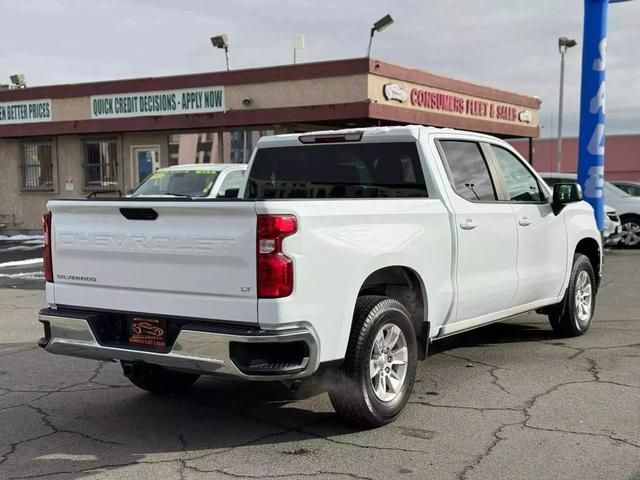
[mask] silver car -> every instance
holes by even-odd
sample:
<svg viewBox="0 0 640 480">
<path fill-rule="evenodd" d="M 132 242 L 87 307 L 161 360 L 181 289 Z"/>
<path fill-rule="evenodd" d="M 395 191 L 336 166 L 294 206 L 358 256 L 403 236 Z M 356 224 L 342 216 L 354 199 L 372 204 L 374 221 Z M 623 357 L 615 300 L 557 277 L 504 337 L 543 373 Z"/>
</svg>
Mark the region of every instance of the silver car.
<svg viewBox="0 0 640 480">
<path fill-rule="evenodd" d="M 633 213 L 630 215 L 625 214 L 623 218 L 619 216 L 619 212 L 615 207 L 618 205 L 622 206 L 624 211 L 627 212 L 629 205 L 619 197 L 629 197 L 629 196 L 609 182 L 605 181 L 604 191 L 607 204 L 605 207 L 605 229 L 603 233 L 605 246 L 612 246 L 619 245 L 632 248 L 640 246 L 640 227 L 636 224 L 631 223 L 634 217 Z M 563 182 L 577 182 L 577 175 L 568 173 L 540 173 L 547 184 L 551 186 L 556 183 Z M 637 211 L 640 212 L 640 202 L 638 202 Z M 630 206 L 632 213 L 634 210 L 634 205 Z"/>
</svg>

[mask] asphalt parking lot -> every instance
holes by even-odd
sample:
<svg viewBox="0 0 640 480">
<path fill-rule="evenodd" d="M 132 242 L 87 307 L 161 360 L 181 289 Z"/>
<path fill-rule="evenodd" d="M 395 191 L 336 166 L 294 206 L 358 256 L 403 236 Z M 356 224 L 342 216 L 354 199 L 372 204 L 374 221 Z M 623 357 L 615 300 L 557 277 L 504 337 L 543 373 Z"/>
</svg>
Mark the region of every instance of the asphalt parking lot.
<svg viewBox="0 0 640 480">
<path fill-rule="evenodd" d="M 296 401 L 280 384 L 248 384 L 202 378 L 185 397 L 156 397 L 133 388 L 122 376 L 119 365 L 49 355 L 34 345 L 41 332 L 35 313 L 43 306 L 42 280 L 6 276 L 0 292 L 0 476 L 1 480 L 34 478 L 61 479 L 71 478 L 200 479 L 254 478 L 411 479 L 640 479 L 640 252 L 613 252 L 606 256 L 606 275 L 599 295 L 594 324 L 586 336 L 570 339 L 555 338 L 544 316 L 529 314 L 433 344 L 429 358 L 419 366 L 417 383 L 406 412 L 393 425 L 365 432 L 345 426 L 335 416 L 325 393 Z"/>
</svg>

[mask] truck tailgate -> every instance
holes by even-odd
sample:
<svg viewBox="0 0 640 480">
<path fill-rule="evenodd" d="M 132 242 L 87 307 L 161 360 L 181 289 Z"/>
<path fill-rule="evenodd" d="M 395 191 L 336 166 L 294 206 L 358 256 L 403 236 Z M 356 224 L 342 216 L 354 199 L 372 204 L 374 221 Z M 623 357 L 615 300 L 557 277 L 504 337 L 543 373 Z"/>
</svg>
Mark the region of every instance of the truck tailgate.
<svg viewBox="0 0 640 480">
<path fill-rule="evenodd" d="M 53 297 L 56 304 L 91 308 L 249 323 L 257 324 L 256 269 L 256 215 L 254 203 L 247 201 L 160 201 L 156 200 L 136 201 L 123 199 L 104 201 L 51 201 L 48 206 L 52 214 L 52 259 L 54 276 Z"/>
</svg>

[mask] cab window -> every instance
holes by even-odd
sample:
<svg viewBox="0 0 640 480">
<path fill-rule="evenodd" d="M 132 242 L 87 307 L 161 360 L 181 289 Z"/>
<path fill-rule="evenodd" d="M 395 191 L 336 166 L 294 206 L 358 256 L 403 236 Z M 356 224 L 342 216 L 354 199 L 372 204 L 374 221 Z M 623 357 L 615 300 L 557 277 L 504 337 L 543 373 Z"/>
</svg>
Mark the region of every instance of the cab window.
<svg viewBox="0 0 640 480">
<path fill-rule="evenodd" d="M 539 202 L 545 200 L 543 193 L 537 180 L 528 168 L 524 166 L 521 160 L 508 150 L 495 145 L 490 145 L 493 151 L 498 164 L 500 167 L 504 181 L 506 185 L 508 197 L 510 201 L 521 202 Z"/>
<path fill-rule="evenodd" d="M 441 140 L 440 144 L 450 171 L 453 186 L 458 195 L 470 201 L 495 201 L 497 197 L 487 164 L 478 143 L 467 141 L 459 141 Z"/>
<path fill-rule="evenodd" d="M 237 196 L 237 191 L 240 187 L 242 183 L 244 172 L 244 170 L 236 170 L 229 172 L 223 180 L 219 190 L 216 197 L 230 197 L 234 190 L 236 191 L 234 196 Z M 229 194 L 227 193 L 229 190 Z"/>
</svg>

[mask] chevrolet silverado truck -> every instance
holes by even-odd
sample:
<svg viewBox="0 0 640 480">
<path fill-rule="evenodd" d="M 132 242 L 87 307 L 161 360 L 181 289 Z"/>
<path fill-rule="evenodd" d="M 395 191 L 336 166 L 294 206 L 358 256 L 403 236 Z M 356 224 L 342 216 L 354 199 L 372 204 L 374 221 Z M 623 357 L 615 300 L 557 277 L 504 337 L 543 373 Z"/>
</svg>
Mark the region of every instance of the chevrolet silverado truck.
<svg viewBox="0 0 640 480">
<path fill-rule="evenodd" d="M 163 196 L 50 201 L 44 219 L 45 236 L 44 263 L 48 307 L 38 313 L 45 333 L 39 344 L 50 353 L 121 362 L 125 375 L 137 386 L 154 393 L 183 393 L 202 375 L 230 376 L 252 381 L 281 381 L 291 384 L 332 372 L 327 386 L 334 409 L 348 421 L 375 427 L 392 421 L 402 412 L 411 392 L 419 360 L 425 360 L 430 342 L 532 310 L 549 316 L 551 327 L 561 336 L 583 335 L 591 325 L 602 268 L 601 238 L 590 206 L 582 201 L 579 185 L 559 182 L 551 190 L 509 144 L 492 136 L 432 127 L 404 126 L 345 130 L 264 137 L 257 144 L 237 198 L 200 198 L 163 191 Z"/>
</svg>

